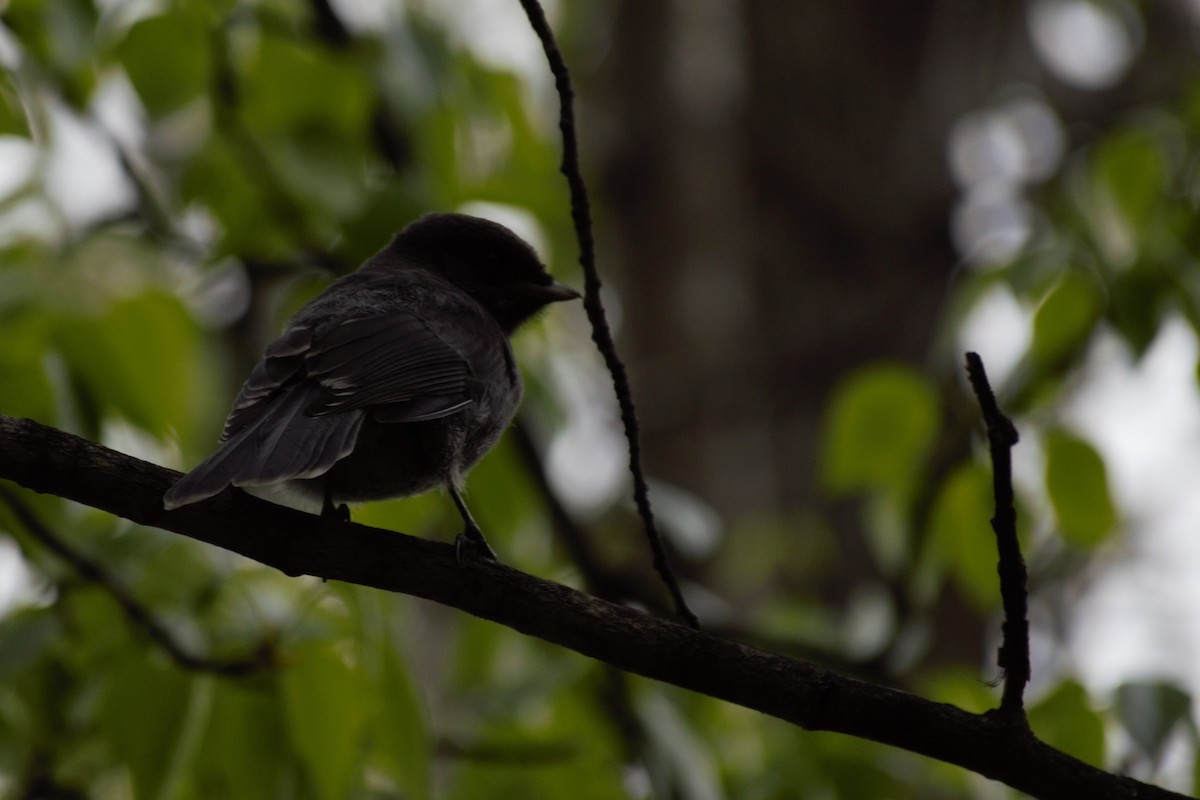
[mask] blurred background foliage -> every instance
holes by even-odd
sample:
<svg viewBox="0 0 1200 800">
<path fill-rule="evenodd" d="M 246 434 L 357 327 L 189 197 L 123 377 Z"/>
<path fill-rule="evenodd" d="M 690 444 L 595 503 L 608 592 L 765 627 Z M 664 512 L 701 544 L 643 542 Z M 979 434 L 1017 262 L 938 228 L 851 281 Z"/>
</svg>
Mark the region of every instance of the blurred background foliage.
<svg viewBox="0 0 1200 800">
<path fill-rule="evenodd" d="M 975 407 L 960 376 L 962 349 L 979 349 L 1022 436 L 1017 465 L 1034 628 L 1033 728 L 1049 742 L 1091 763 L 1192 792 L 1199 772 L 1193 698 L 1200 633 L 1194 615 L 1196 505 L 1169 516 L 1199 472 L 1194 459 L 1137 445 L 1165 438 L 1185 449 L 1200 433 L 1195 404 L 1200 111 L 1195 4 L 1076 0 L 800 3 L 789 0 L 592 1 L 549 6 L 581 91 L 580 127 L 597 202 L 600 262 L 639 401 L 655 502 L 689 597 L 709 629 L 980 712 L 993 706 L 998 601 L 988 468 Z M 457 209 L 494 216 L 533 240 L 558 277 L 578 283 L 550 78 L 517 2 L 262 0 L 10 0 L 0 10 L 0 413 L 30 417 L 181 470 L 210 451 L 233 392 L 289 312 L 425 210 Z M 863 798 L 1014 797 L 1011 791 L 962 770 L 845 737 L 806 733 L 747 711 L 620 674 L 517 633 L 411 598 L 284 576 L 223 552 L 48 497 L 18 495 L 46 528 L 106 571 L 110 586 L 97 585 L 40 544 L 7 503 L 0 503 L 0 796 L 15 798 Z M 471 475 L 472 506 L 505 560 L 524 570 L 666 613 L 627 499 L 623 449 L 609 388 L 578 308 L 554 310 L 516 342 L 530 385 L 520 427 Z M 361 507 L 358 521 L 448 541 L 456 523 L 446 498 L 433 496 Z M 250 675 L 230 676 L 173 658 L 113 597 L 124 586 L 188 655 L 218 663 L 253 663 Z"/>
</svg>

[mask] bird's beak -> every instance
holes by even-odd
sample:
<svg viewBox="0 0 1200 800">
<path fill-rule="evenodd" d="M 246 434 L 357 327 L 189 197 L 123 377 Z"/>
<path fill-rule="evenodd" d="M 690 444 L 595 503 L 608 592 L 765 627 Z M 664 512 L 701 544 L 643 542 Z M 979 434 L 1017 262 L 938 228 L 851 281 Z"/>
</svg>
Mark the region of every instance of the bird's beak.
<svg viewBox="0 0 1200 800">
<path fill-rule="evenodd" d="M 546 285 L 528 285 L 529 294 L 548 303 L 566 301 L 581 297 L 580 293 L 572 288 L 556 281 Z"/>
</svg>

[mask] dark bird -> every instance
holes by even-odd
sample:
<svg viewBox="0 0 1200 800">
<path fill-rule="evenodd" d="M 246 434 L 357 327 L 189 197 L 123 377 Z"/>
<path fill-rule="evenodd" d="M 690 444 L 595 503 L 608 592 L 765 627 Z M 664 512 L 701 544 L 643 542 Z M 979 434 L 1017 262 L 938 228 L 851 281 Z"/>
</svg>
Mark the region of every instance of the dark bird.
<svg viewBox="0 0 1200 800">
<path fill-rule="evenodd" d="M 294 315 L 243 384 L 225 424 L 218 450 L 174 485 L 163 498 L 167 510 L 208 498 L 232 485 L 298 507 L 348 519 L 345 503 L 415 495 L 440 486 L 448 489 L 466 525 L 457 545 L 471 544 L 484 556 L 495 558 L 459 493 L 467 473 L 495 443 L 516 414 L 523 388 L 508 336 L 547 304 L 579 297 L 577 292 L 553 280 L 530 246 L 503 225 L 462 214 L 429 214 L 410 224 L 354 273 L 337 280 Z"/>
</svg>

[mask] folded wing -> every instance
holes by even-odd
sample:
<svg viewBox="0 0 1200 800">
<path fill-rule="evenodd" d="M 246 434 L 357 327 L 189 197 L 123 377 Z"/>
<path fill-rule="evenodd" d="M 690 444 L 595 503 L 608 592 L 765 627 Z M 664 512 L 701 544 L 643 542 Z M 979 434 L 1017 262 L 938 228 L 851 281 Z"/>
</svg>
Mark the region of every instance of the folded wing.
<svg viewBox="0 0 1200 800">
<path fill-rule="evenodd" d="M 320 476 L 352 451 L 366 415 L 378 421 L 392 423 L 416 422 L 448 416 L 469 405 L 468 382 L 472 376 L 469 363 L 417 316 L 395 311 L 387 315 L 361 318 L 321 329 L 293 323 L 271 344 L 240 390 L 223 432 L 219 450 L 176 483 L 163 498 L 168 510 L 215 495 L 230 485 L 257 486 Z"/>
</svg>

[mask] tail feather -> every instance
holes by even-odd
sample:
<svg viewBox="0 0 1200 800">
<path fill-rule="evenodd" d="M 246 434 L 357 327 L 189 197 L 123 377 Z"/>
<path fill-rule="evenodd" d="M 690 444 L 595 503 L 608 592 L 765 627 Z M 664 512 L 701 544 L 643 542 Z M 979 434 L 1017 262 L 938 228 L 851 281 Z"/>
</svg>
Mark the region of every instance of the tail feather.
<svg viewBox="0 0 1200 800">
<path fill-rule="evenodd" d="M 215 453 L 179 480 L 163 497 L 164 507 L 169 510 L 214 496 L 229 486 L 262 486 L 297 479 L 318 477 L 351 452 L 364 418 L 364 411 L 358 410 L 318 417 L 307 416 L 302 411 L 313 399 L 311 393 L 298 388 L 281 395 L 252 423 L 225 441 Z"/>
</svg>

